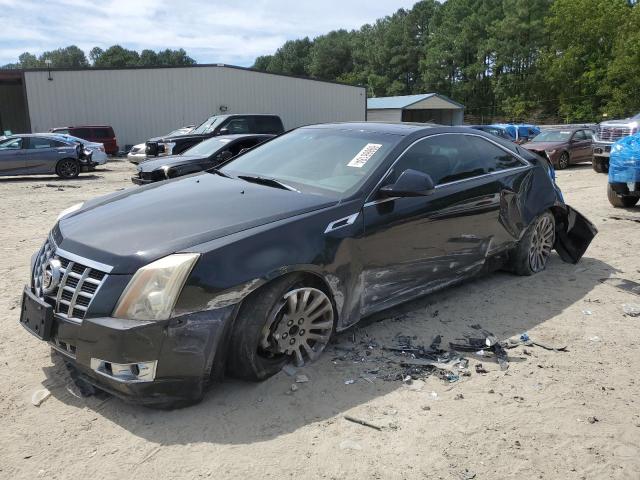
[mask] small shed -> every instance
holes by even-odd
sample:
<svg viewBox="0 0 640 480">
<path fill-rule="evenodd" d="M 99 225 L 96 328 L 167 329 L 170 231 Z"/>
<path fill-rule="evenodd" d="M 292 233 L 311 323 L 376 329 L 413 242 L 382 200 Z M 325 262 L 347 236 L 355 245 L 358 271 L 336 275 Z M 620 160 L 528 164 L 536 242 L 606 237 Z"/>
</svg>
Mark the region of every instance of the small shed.
<svg viewBox="0 0 640 480">
<path fill-rule="evenodd" d="M 464 106 L 442 95 L 434 93 L 413 95 L 371 98 L 367 99 L 367 121 L 435 123 L 445 125 L 459 125 L 463 123 L 464 115 Z"/>
</svg>

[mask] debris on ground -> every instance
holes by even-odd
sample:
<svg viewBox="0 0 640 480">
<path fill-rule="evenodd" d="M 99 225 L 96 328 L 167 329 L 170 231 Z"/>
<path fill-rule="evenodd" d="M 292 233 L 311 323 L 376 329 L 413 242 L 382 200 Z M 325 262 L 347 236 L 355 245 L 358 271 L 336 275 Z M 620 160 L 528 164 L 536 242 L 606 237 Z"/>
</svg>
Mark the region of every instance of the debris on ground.
<svg viewBox="0 0 640 480">
<path fill-rule="evenodd" d="M 592 311 L 588 310 L 582 310 L 582 313 L 585 315 L 592 315 Z"/>
<path fill-rule="evenodd" d="M 358 451 L 362 450 L 362 446 L 353 440 L 348 439 L 343 441 L 342 441 L 339 446 L 341 450 L 354 450 Z"/>
<path fill-rule="evenodd" d="M 464 399 L 464 395 L 462 393 L 458 393 L 454 398 L 454 400 L 460 400 Z"/>
<path fill-rule="evenodd" d="M 299 388 L 295 383 L 293 384 L 291 384 L 290 390 L 293 392 L 297 391 Z"/>
<path fill-rule="evenodd" d="M 297 367 L 290 363 L 286 363 L 282 369 L 282 370 L 285 374 L 292 377 L 296 375 L 297 373 Z"/>
<path fill-rule="evenodd" d="M 596 424 L 594 423 L 599 422 L 599 419 L 597 417 L 593 416 L 589 417 L 587 418 L 589 419 L 587 419 L 590 424 Z"/>
<path fill-rule="evenodd" d="M 307 375 L 301 374 L 297 375 L 296 374 L 295 382 L 298 383 L 305 383 L 309 382 L 309 377 L 308 379 Z"/>
<path fill-rule="evenodd" d="M 449 343 L 450 348 L 455 351 L 468 352 L 483 352 L 481 356 L 486 356 L 487 352 L 492 352 L 495 356 L 502 370 L 507 370 L 509 366 L 508 363 L 508 355 L 503 345 L 495 335 L 485 330 L 480 330 L 484 337 L 476 337 L 466 336 L 458 341 Z"/>
<path fill-rule="evenodd" d="M 635 282 L 627 279 L 621 278 L 613 277 L 611 278 L 606 278 L 600 279 L 601 283 L 612 286 L 625 292 L 632 293 L 636 295 L 640 295 L 640 283 Z"/>
<path fill-rule="evenodd" d="M 364 426 L 380 431 L 383 429 L 379 426 L 363 420 L 353 417 L 349 415 L 344 415 L 345 420 Z"/>
<path fill-rule="evenodd" d="M 478 363 L 477 365 L 476 363 L 475 369 L 476 373 L 481 374 L 485 374 L 490 373 L 483 367 L 482 363 Z"/>
<path fill-rule="evenodd" d="M 37 407 L 38 407 L 51 396 L 51 392 L 48 389 L 45 388 L 37 390 L 32 394 L 31 400 L 32 404 Z"/>
<path fill-rule="evenodd" d="M 355 380 L 351 379 L 347 379 L 349 380 L 345 380 L 344 383 L 346 385 L 350 385 L 355 383 Z"/>
<path fill-rule="evenodd" d="M 476 478 L 476 474 L 475 473 L 468 470 L 468 469 L 463 472 L 461 472 L 460 477 L 461 480 L 472 480 Z"/>
<path fill-rule="evenodd" d="M 631 317 L 636 317 L 640 316 L 640 304 L 623 304 L 622 307 L 625 314 Z"/>
</svg>

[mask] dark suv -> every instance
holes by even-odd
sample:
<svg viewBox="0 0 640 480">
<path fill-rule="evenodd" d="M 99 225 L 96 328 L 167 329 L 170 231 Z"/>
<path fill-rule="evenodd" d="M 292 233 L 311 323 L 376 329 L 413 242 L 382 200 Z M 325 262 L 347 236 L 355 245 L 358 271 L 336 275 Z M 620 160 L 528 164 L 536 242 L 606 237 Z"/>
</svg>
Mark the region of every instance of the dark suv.
<svg viewBox="0 0 640 480">
<path fill-rule="evenodd" d="M 279 135 L 285 131 L 280 117 L 273 115 L 245 114 L 233 114 L 231 115 L 216 115 L 211 117 L 194 129 L 189 134 L 170 137 L 162 137 L 150 139 L 146 143 L 146 157 L 153 157 L 179 154 L 204 140 L 218 135 L 245 134 L 253 133 L 258 134 L 270 134 Z"/>
</svg>

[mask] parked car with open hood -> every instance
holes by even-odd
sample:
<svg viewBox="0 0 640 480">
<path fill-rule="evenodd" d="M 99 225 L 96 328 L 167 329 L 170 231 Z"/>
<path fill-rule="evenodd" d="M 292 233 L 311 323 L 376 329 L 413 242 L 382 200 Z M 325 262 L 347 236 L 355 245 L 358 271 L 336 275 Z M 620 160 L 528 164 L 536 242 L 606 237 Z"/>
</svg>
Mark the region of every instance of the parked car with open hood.
<svg viewBox="0 0 640 480">
<path fill-rule="evenodd" d="M 166 156 L 179 154 L 208 138 L 221 135 L 240 134 L 246 134 L 250 133 L 279 135 L 285 131 L 280 117 L 273 115 L 243 114 L 234 114 L 230 115 L 216 115 L 211 117 L 190 132 L 189 134 L 151 139 L 146 142 L 146 157 Z"/>
<path fill-rule="evenodd" d="M 569 165 L 592 160 L 592 141 L 593 131 L 587 128 L 581 127 L 574 127 L 570 128 L 552 129 L 543 131 L 528 142 L 521 146 L 549 159 L 553 166 L 558 169 L 563 169 L 568 167 Z"/>
<path fill-rule="evenodd" d="M 114 131 L 112 127 L 108 125 L 89 125 L 87 126 L 80 126 L 58 127 L 50 129 L 50 133 L 55 133 L 66 134 L 81 138 L 87 141 L 104 144 L 105 152 L 110 155 L 115 155 L 118 153 L 119 149 Z"/>
<path fill-rule="evenodd" d="M 479 130 L 490 134 L 502 139 L 510 141 L 514 141 L 514 139 L 508 132 L 506 128 L 502 126 L 488 125 L 470 125 L 469 128 Z"/>
<path fill-rule="evenodd" d="M 554 247 L 561 259 L 574 264 L 581 258 L 597 231 L 591 223 L 564 202 L 547 161 L 511 143 L 469 128 L 377 123 L 347 123 L 303 127 L 275 138 L 215 169 L 97 198 L 64 211 L 33 261 L 30 280 L 23 293 L 20 324 L 65 356 L 80 378 L 116 395 L 145 404 L 179 405 L 200 400 L 208 382 L 227 373 L 243 379 L 262 380 L 278 372 L 288 361 L 301 365 L 319 357 L 334 332 L 348 328 L 367 315 L 465 280 L 487 270 L 505 267 L 522 276 L 543 271 Z"/>
<path fill-rule="evenodd" d="M 609 158 L 611 153 L 611 149 L 614 143 L 621 139 L 638 133 L 640 128 L 640 113 L 632 117 L 626 119 L 605 121 L 600 123 L 596 129 L 594 137 L 593 150 L 593 169 L 599 173 L 606 173 L 609 169 Z"/>
<path fill-rule="evenodd" d="M 146 160 L 147 159 L 146 150 L 146 143 L 139 143 L 141 144 L 134 145 L 131 149 L 127 154 L 127 158 L 131 163 L 138 164 Z M 185 135 L 192 131 L 195 125 L 190 125 L 188 126 L 182 127 L 172 131 L 169 133 L 163 136 L 163 138 L 172 138 L 170 137 Z"/>
<path fill-rule="evenodd" d="M 92 151 L 75 142 L 68 142 L 63 140 L 55 135 L 33 134 L 21 134 L 10 136 L 4 140 L 0 141 L 0 176 L 5 176 L 55 174 L 66 179 L 77 177 L 82 170 L 87 170 L 95 166 L 92 160 Z"/>
<path fill-rule="evenodd" d="M 138 185 L 142 185 L 198 172 L 212 168 L 265 141 L 271 139 L 274 135 L 245 134 L 241 135 L 227 135 L 210 138 L 192 147 L 179 155 L 158 158 L 143 162 L 137 166 L 137 174 L 131 178 L 132 182 Z"/>
</svg>

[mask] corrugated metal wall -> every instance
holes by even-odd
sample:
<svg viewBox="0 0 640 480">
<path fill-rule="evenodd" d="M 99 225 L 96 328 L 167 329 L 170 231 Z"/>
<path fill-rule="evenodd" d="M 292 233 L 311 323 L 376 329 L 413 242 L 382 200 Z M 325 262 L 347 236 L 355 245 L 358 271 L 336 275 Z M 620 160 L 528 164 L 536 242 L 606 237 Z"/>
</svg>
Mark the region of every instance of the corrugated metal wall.
<svg viewBox="0 0 640 480">
<path fill-rule="evenodd" d="M 402 110 L 398 109 L 369 109 L 367 113 L 367 121 L 392 122 L 401 122 Z"/>
<path fill-rule="evenodd" d="M 32 132 L 45 131 L 53 127 L 73 125 L 104 124 L 113 126 L 120 145 L 141 143 L 151 137 L 165 134 L 174 129 L 187 124 L 199 124 L 211 115 L 220 113 L 220 105 L 228 107 L 227 113 L 271 113 L 280 115 L 287 129 L 307 124 L 336 121 L 361 121 L 365 119 L 366 93 L 364 88 L 348 86 L 268 74 L 229 67 L 205 66 L 189 68 L 65 71 L 52 71 L 53 81 L 47 80 L 47 71 L 26 72 L 25 76 Z"/>
</svg>

